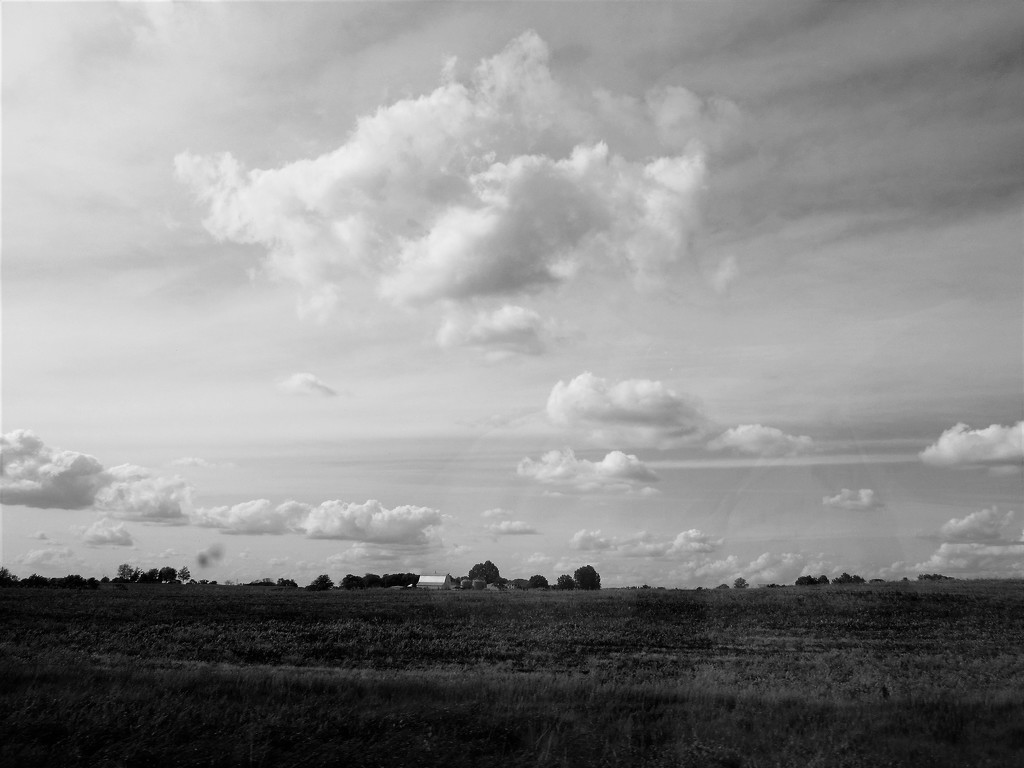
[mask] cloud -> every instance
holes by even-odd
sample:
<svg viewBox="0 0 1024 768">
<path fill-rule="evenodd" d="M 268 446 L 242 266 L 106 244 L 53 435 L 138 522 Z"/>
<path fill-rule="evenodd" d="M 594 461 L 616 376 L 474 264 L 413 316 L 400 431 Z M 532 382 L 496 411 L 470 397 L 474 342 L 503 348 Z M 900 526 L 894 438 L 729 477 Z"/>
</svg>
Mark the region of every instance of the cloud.
<svg viewBox="0 0 1024 768">
<path fill-rule="evenodd" d="M 73 552 L 69 547 L 64 546 L 62 547 L 50 547 L 42 549 L 32 550 L 16 557 L 15 562 L 22 565 L 49 565 L 72 560 Z"/>
<path fill-rule="evenodd" d="M 716 292 L 720 294 L 724 293 L 739 275 L 739 269 L 737 260 L 735 256 L 730 255 L 721 261 L 716 267 L 709 277 L 709 281 Z"/>
<path fill-rule="evenodd" d="M 763 426 L 759 424 L 741 425 L 728 430 L 709 442 L 707 446 L 710 450 L 717 451 L 731 449 L 738 452 L 766 457 L 794 456 L 814 450 L 813 440 L 807 436 L 795 436 L 787 434 L 776 428 Z"/>
<path fill-rule="evenodd" d="M 1024 542 L 999 544 L 974 542 L 944 542 L 929 559 L 904 569 L 900 563 L 895 564 L 892 568 L 927 573 L 955 573 L 979 577 L 989 577 L 1024 576 Z"/>
<path fill-rule="evenodd" d="M 275 506 L 265 499 L 259 499 L 239 503 L 231 506 L 224 506 L 196 509 L 191 518 L 191 522 L 196 526 L 217 528 L 223 533 L 257 535 L 267 534 L 278 535 L 302 530 L 302 522 L 310 510 L 310 506 L 294 502 L 288 502 Z"/>
<path fill-rule="evenodd" d="M 510 521 L 506 520 L 494 524 L 488 525 L 487 530 L 492 533 L 498 535 L 531 535 L 540 533 L 533 527 L 523 521 Z"/>
<path fill-rule="evenodd" d="M 475 347 L 485 351 L 490 357 L 503 357 L 511 355 L 541 355 L 547 350 L 554 325 L 544 321 L 536 311 L 513 305 L 506 305 L 494 312 L 479 312 L 474 315 L 459 314 L 446 319 L 437 334 L 437 342 L 443 349 L 462 346 Z"/>
<path fill-rule="evenodd" d="M 493 508 L 481 512 L 481 517 L 488 518 L 510 517 L 513 513 L 511 511 L 500 508 Z"/>
<path fill-rule="evenodd" d="M 99 490 L 110 483 L 111 479 L 97 459 L 89 455 L 70 451 L 56 451 L 46 446 L 35 434 L 28 430 L 16 430 L 0 437 L 0 478 L 2 482 L 2 500 L 4 504 L 28 506 L 36 508 L 81 509 L 92 505 Z"/>
<path fill-rule="evenodd" d="M 126 464 L 111 468 L 108 472 L 111 478 L 110 483 L 96 494 L 94 505 L 96 509 L 110 513 L 114 517 L 125 520 L 169 524 L 183 524 L 187 522 L 185 508 L 191 504 L 192 488 L 180 478 L 152 477 L 147 469 Z"/>
<path fill-rule="evenodd" d="M 131 546 L 134 542 L 133 538 L 123 522 L 115 522 L 108 518 L 102 518 L 83 531 L 82 540 L 85 544 L 92 546 L 102 546 L 106 545 L 119 546 Z"/>
<path fill-rule="evenodd" d="M 1011 510 L 1004 514 L 1000 513 L 996 508 L 979 510 L 971 513 L 962 518 L 952 518 L 940 528 L 940 534 L 945 541 L 970 542 L 997 542 L 1003 540 L 1003 531 L 1014 521 L 1015 513 Z"/>
<path fill-rule="evenodd" d="M 548 418 L 557 425 L 587 431 L 593 439 L 601 443 L 621 443 L 645 447 L 666 448 L 692 442 L 702 435 L 706 427 L 706 419 L 696 406 L 658 381 L 631 379 L 613 384 L 586 371 L 568 382 L 559 381 L 552 389 L 546 407 Z"/>
<path fill-rule="evenodd" d="M 209 210 L 203 225 L 218 240 L 262 245 L 267 249 L 266 270 L 299 286 L 305 311 L 325 316 L 338 304 L 353 280 L 370 280 L 382 298 L 400 305 L 520 295 L 568 282 L 594 262 L 622 269 L 641 288 L 659 285 L 674 266 L 684 262 L 697 224 L 706 176 L 705 154 L 696 138 L 733 119 L 723 100 L 705 100 L 681 88 L 658 88 L 645 104 L 561 85 L 551 76 L 548 47 L 536 33 L 526 32 L 477 67 L 469 83 L 457 82 L 448 66 L 444 83 L 428 94 L 403 99 L 360 118 L 342 145 L 331 152 L 273 169 L 245 171 L 233 155 L 201 156 L 185 151 L 175 158 L 176 175 Z M 638 160 L 611 151 L 603 139 L 620 135 L 623 121 L 647 140 Z"/>
<path fill-rule="evenodd" d="M 599 463 L 578 458 L 570 447 L 561 451 L 553 450 L 546 453 L 537 461 L 527 457 L 520 461 L 517 468 L 517 474 L 541 483 L 568 486 L 580 491 L 604 491 L 617 492 L 634 490 L 637 484 L 659 481 L 659 477 L 634 455 L 616 451 L 609 452 Z"/>
<path fill-rule="evenodd" d="M 166 523 L 185 522 L 182 505 L 190 502 L 192 488 L 179 478 L 152 477 L 147 469 L 127 464 L 105 469 L 95 457 L 76 452 L 51 449 L 29 430 L 17 430 L 1 437 L 2 467 L 0 495 L 4 503 L 39 508 L 80 509 L 92 507 L 122 519 Z"/>
<path fill-rule="evenodd" d="M 679 533 L 674 539 L 659 539 L 646 531 L 642 531 L 626 537 L 605 537 L 600 530 L 590 531 L 583 529 L 575 533 L 570 541 L 571 548 L 582 551 L 608 552 L 627 557 L 675 557 L 697 553 L 708 553 L 717 550 L 722 544 L 722 539 L 715 539 L 696 528 Z"/>
<path fill-rule="evenodd" d="M 875 492 L 870 489 L 861 489 L 857 492 L 844 488 L 840 493 L 832 497 L 823 497 L 822 504 L 827 507 L 856 511 L 864 511 L 883 508 L 884 504 L 879 499 L 875 498 Z"/>
<path fill-rule="evenodd" d="M 278 383 L 278 388 L 283 392 L 294 395 L 308 395 L 326 397 L 334 397 L 338 395 L 337 391 L 311 373 L 305 372 L 300 372 L 292 375 Z"/>
<path fill-rule="evenodd" d="M 369 500 L 361 504 L 327 501 L 311 509 L 301 526 L 309 538 L 349 540 L 363 542 L 422 545 L 429 542 L 434 529 L 443 523 L 441 512 L 431 508 L 407 505 L 388 509 L 375 500 Z"/>
<path fill-rule="evenodd" d="M 189 467 L 205 469 L 232 468 L 235 465 L 228 463 L 212 462 L 200 457 L 181 457 L 170 461 L 171 466 Z"/>
<path fill-rule="evenodd" d="M 924 463 L 936 466 L 986 466 L 996 470 L 1010 466 L 1019 468 L 1024 466 L 1024 420 L 1007 427 L 995 424 L 984 429 L 972 430 L 965 423 L 960 423 L 943 432 L 937 441 L 919 454 Z"/>
</svg>

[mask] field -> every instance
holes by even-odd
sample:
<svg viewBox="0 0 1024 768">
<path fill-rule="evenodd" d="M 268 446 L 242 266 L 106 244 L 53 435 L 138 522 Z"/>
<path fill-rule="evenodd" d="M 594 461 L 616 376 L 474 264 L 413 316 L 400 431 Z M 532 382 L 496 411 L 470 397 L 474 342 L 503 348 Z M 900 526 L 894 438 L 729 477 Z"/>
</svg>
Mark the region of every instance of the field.
<svg viewBox="0 0 1024 768">
<path fill-rule="evenodd" d="M 249 587 L 149 585 L 95 591 L 0 589 L 0 764 L 14 766 L 439 766 L 958 766 L 1024 766 L 1024 582 L 947 582 L 710 591 L 613 590 L 585 593 L 540 592 L 306 591 Z"/>
</svg>

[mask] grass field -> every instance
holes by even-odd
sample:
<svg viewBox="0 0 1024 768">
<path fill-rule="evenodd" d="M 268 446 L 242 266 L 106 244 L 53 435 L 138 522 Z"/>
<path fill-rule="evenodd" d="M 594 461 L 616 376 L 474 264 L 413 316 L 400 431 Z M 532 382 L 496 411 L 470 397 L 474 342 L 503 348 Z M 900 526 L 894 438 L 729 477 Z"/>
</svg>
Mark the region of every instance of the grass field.
<svg viewBox="0 0 1024 768">
<path fill-rule="evenodd" d="M 709 591 L 613 590 L 585 593 L 538 592 L 306 591 L 266 588 L 154 585 L 95 591 L 0 589 L 0 764 L 15 766 L 301 766 L 329 764 L 357 766 L 1024 766 L 1024 582 L 948 582 Z"/>
</svg>

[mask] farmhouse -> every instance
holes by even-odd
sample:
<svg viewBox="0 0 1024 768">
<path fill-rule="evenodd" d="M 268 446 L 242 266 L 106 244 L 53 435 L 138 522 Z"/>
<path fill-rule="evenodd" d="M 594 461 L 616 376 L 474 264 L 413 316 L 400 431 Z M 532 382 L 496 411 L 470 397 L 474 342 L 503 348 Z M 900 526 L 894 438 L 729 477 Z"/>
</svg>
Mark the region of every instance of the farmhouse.
<svg viewBox="0 0 1024 768">
<path fill-rule="evenodd" d="M 417 588 L 449 590 L 453 588 L 453 580 L 449 573 L 443 576 L 433 575 L 421 575 L 417 584 Z"/>
</svg>

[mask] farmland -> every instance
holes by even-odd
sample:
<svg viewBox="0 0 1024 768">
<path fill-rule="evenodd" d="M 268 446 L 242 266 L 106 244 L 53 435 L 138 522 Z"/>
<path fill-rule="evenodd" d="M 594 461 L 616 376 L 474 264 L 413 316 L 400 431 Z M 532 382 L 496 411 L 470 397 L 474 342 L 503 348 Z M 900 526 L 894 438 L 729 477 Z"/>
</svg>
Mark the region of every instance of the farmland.
<svg viewBox="0 0 1024 768">
<path fill-rule="evenodd" d="M 593 592 L 437 592 L 383 590 L 312 592 L 275 588 L 151 585 L 93 591 L 0 589 L 0 761 L 3 765 L 206 766 L 234 765 L 499 766 L 1002 766 L 1024 764 L 1024 582 L 947 582 L 710 591 L 608 590 Z"/>
</svg>

